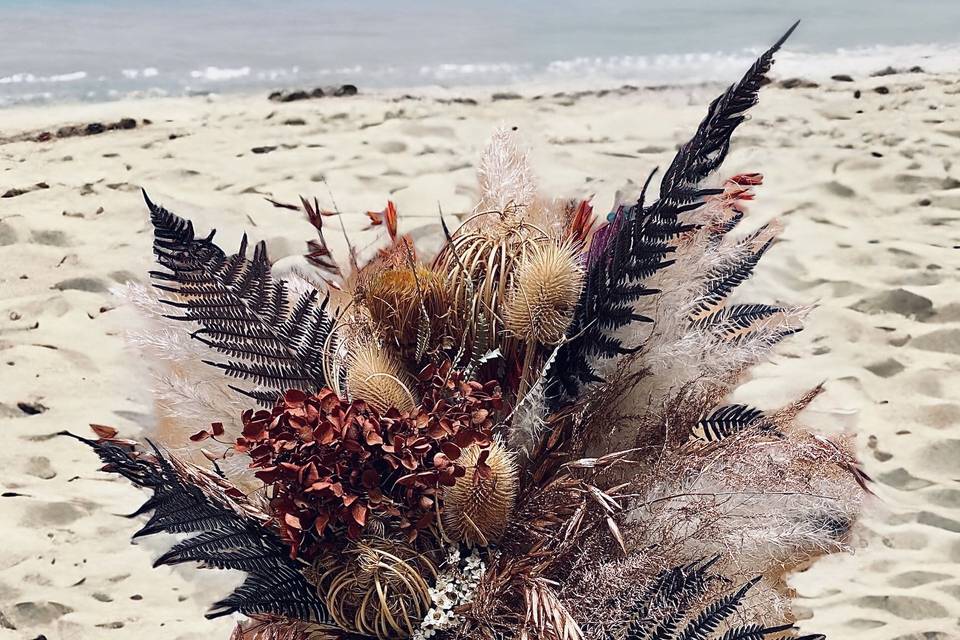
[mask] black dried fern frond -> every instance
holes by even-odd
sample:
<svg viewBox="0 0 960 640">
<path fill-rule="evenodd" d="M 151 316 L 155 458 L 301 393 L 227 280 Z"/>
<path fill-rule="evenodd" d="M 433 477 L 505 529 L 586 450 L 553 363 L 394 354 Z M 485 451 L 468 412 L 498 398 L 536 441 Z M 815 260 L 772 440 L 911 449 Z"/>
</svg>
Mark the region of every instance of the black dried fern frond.
<svg viewBox="0 0 960 640">
<path fill-rule="evenodd" d="M 273 280 L 264 243 L 257 243 L 251 258 L 247 257 L 247 237 L 243 237 L 238 253 L 228 256 L 212 241 L 215 231 L 204 238 L 196 238 L 192 223 L 153 203 L 144 193 L 155 231 L 154 250 L 158 262 L 166 271 L 151 271 L 155 288 L 169 295 L 161 301 L 180 312 L 168 318 L 195 323 L 200 327 L 190 335 L 215 351 L 228 357 L 226 361 L 204 360 L 209 364 L 222 370 L 228 376 L 253 382 L 258 388 L 246 389 L 232 388 L 266 406 L 271 406 L 279 395 L 290 388 L 313 392 L 326 385 L 323 369 L 324 346 L 335 324 L 326 309 L 327 299 L 319 302 L 319 293 L 314 289 L 292 302 L 285 280 Z"/>
<path fill-rule="evenodd" d="M 290 557 L 288 548 L 273 531 L 263 526 L 262 522 L 230 506 L 225 499 L 217 498 L 181 474 L 161 450 L 154 446 L 154 457 L 139 456 L 131 447 L 106 440 L 95 441 L 68 434 L 90 446 L 106 464 L 103 470 L 118 473 L 138 486 L 151 489 L 154 495 L 130 517 L 153 511 L 147 523 L 134 537 L 158 533 L 193 533 L 198 534 L 180 542 L 156 560 L 155 566 L 195 561 L 204 567 L 239 570 L 248 573 L 245 581 L 232 594 L 213 604 L 206 617 L 214 618 L 235 613 L 248 615 L 269 614 L 325 624 L 333 624 L 325 606 L 317 597 L 316 592 Z"/>
<path fill-rule="evenodd" d="M 767 319 L 777 314 L 784 312 L 785 308 L 759 303 L 739 304 L 721 308 L 692 322 L 692 328 L 703 330 L 709 330 L 722 336 L 749 328 L 757 322 Z"/>
<path fill-rule="evenodd" d="M 798 25 L 797 20 L 778 41 L 760 56 L 740 80 L 731 86 L 709 106 L 707 115 L 692 138 L 682 146 L 664 175 L 660 188 L 660 199 L 669 199 L 677 203 L 694 201 L 687 194 L 694 193 L 698 185 L 721 165 L 727 154 L 733 132 L 746 118 L 744 112 L 758 103 L 758 92 L 774 62 L 774 55 L 791 35 Z"/>
<path fill-rule="evenodd" d="M 709 588 L 725 579 L 708 571 L 717 559 L 711 561 L 673 568 L 660 574 L 634 603 L 622 640 L 762 640 L 775 635 L 779 636 L 794 629 L 791 624 L 768 626 L 752 624 L 730 628 L 721 636 L 718 632 L 722 624 L 738 611 L 747 593 L 761 578 L 756 578 L 704 605 L 702 601 Z M 796 640 L 823 640 L 823 636 L 811 635 Z"/>
<path fill-rule="evenodd" d="M 654 580 L 634 602 L 630 620 L 626 632 L 626 638 L 641 638 L 650 630 L 662 633 L 675 632 L 683 617 L 675 612 L 685 610 L 697 598 L 701 597 L 709 586 L 721 578 L 709 573 L 710 568 L 718 561 L 719 555 L 709 560 L 676 567 L 663 572 Z M 672 612 L 664 618 L 661 613 L 665 611 Z M 657 616 L 663 618 L 658 623 Z"/>
<path fill-rule="evenodd" d="M 635 352 L 639 345 L 625 345 L 614 333 L 634 322 L 650 322 L 648 318 L 634 312 L 633 305 L 641 296 L 659 293 L 643 285 L 652 275 L 674 263 L 668 256 L 675 250 L 670 241 L 696 227 L 681 220 L 681 216 L 702 206 L 706 197 L 722 193 L 723 189 L 703 189 L 700 184 L 719 167 L 727 153 L 733 131 L 745 119 L 744 112 L 757 103 L 760 86 L 773 63 L 773 56 L 798 25 L 794 24 L 777 42 L 760 57 L 741 79 L 713 102 L 694 136 L 680 148 L 661 182 L 659 199 L 650 206 L 644 206 L 643 194 L 635 205 L 620 210 L 613 221 L 595 234 L 588 259 L 586 282 L 568 334 L 572 339 L 561 349 L 550 377 L 559 383 L 566 398 L 576 398 L 585 384 L 602 381 L 590 363 L 597 358 L 610 358 Z M 645 192 L 653 174 L 644 187 Z M 719 288 L 727 285 L 717 282 Z"/>
<path fill-rule="evenodd" d="M 738 243 L 740 250 L 738 258 L 723 266 L 715 269 L 710 273 L 700 296 L 691 315 L 691 319 L 698 319 L 707 314 L 712 314 L 724 305 L 727 299 L 734 290 L 751 276 L 758 263 L 774 241 L 773 236 L 756 247 L 756 240 L 769 229 L 765 226 Z"/>
<path fill-rule="evenodd" d="M 760 426 L 767 423 L 764 412 L 748 405 L 738 404 L 732 404 L 716 408 L 708 415 L 700 419 L 694 426 L 691 434 L 692 438 L 709 442 L 718 441 L 729 437 L 733 434 L 748 428 Z"/>
</svg>

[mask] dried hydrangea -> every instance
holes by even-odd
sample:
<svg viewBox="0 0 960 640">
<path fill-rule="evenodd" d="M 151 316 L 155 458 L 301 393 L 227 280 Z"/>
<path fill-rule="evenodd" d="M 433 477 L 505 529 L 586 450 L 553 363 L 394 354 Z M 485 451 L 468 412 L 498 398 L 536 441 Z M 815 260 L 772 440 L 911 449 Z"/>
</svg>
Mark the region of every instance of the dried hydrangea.
<svg viewBox="0 0 960 640">
<path fill-rule="evenodd" d="M 289 390 L 271 411 L 248 411 L 243 414 L 243 433 L 235 448 L 250 455 L 255 476 L 267 485 L 267 493 L 276 523 L 291 546 L 292 555 L 313 559 L 326 539 L 344 531 L 349 539 L 357 540 L 372 515 L 411 540 L 434 522 L 439 491 L 464 475 L 466 469 L 457 462 L 462 450 L 475 445 L 485 446 L 490 443 L 494 416 L 502 407 L 497 385 L 462 380 L 446 366 L 429 366 L 421 375 L 423 401 L 414 410 L 402 412 L 393 407 L 382 413 L 362 400 L 346 401 L 327 388 L 314 395 Z"/>
</svg>

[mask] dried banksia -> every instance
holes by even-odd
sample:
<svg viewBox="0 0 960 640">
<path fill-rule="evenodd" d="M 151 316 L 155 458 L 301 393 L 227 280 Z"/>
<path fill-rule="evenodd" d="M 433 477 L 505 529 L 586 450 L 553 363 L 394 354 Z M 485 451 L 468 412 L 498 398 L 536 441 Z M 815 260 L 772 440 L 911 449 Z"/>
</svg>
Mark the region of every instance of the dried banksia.
<svg viewBox="0 0 960 640">
<path fill-rule="evenodd" d="M 550 345 L 560 342 L 564 337 L 570 323 L 583 286 L 584 271 L 578 254 L 570 243 L 547 243 L 535 247 L 515 271 L 512 286 L 506 301 L 504 318 L 506 328 L 519 339 Z"/>
<path fill-rule="evenodd" d="M 369 539 L 349 546 L 340 553 L 324 557 L 316 565 L 314 571 L 318 594 L 324 600 L 333 619 L 340 628 L 379 638 L 409 638 L 418 629 L 431 604 L 428 580 L 432 583 L 438 572 L 430 559 L 405 544 L 383 539 Z"/>
<path fill-rule="evenodd" d="M 482 353 L 499 346 L 505 357 L 509 357 L 511 350 L 508 341 L 503 340 L 503 320 L 500 314 L 514 270 L 536 246 L 546 240 L 546 233 L 534 226 L 518 220 L 508 224 L 505 220 L 496 227 L 473 230 L 464 225 L 438 255 L 434 264 L 435 271 L 452 274 L 450 291 L 452 307 L 451 328 L 471 351 Z"/>
<path fill-rule="evenodd" d="M 377 270 L 358 286 L 359 301 L 368 309 L 371 317 L 378 327 L 384 330 L 386 339 L 402 349 L 414 347 L 425 339 L 434 344 L 444 334 L 449 306 L 449 299 L 443 276 L 419 264 L 415 267 Z"/>
<path fill-rule="evenodd" d="M 513 454 L 499 442 L 494 442 L 489 448 L 481 448 L 476 446 L 466 449 L 458 460 L 466 469 L 466 474 L 444 492 L 443 522 L 446 534 L 453 539 L 466 544 L 485 546 L 495 541 L 504 533 L 515 501 L 517 485 L 517 469 Z"/>
<path fill-rule="evenodd" d="M 392 406 L 402 411 L 412 410 L 416 403 L 411 391 L 413 384 L 399 360 L 392 352 L 367 339 L 350 349 L 347 364 L 346 385 L 351 399 L 362 399 L 383 414 Z"/>
</svg>

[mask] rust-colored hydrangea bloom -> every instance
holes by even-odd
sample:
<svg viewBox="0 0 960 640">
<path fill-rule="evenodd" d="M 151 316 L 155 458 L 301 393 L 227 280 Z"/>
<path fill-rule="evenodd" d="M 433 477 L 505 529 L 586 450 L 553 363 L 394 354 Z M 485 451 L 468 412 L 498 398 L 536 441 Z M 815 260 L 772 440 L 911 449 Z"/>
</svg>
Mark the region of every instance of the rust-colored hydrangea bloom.
<svg viewBox="0 0 960 640">
<path fill-rule="evenodd" d="M 413 540 L 419 531 L 434 523 L 440 487 L 451 486 L 465 471 L 457 461 L 463 449 L 475 444 L 483 446 L 490 444 L 494 415 L 503 408 L 497 384 L 461 380 L 448 366 L 429 366 L 420 374 L 424 401 L 410 413 L 392 408 L 381 414 L 363 400 L 346 401 L 327 388 L 312 396 L 299 391 L 288 391 L 272 411 L 247 411 L 242 415 L 244 430 L 235 447 L 250 456 L 255 475 L 267 485 L 272 511 L 279 527 L 291 546 L 291 554 L 309 559 L 314 557 L 330 534 L 345 531 L 348 538 L 357 539 L 372 517 Z"/>
</svg>

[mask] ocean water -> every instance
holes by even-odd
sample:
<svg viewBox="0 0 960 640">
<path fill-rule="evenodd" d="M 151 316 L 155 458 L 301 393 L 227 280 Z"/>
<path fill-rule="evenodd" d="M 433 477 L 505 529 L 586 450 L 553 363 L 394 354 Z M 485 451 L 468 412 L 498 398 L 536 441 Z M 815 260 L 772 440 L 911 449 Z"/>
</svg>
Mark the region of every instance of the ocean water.
<svg viewBox="0 0 960 640">
<path fill-rule="evenodd" d="M 633 0 L 529 0 L 460 2 L 433 0 L 281 0 L 270 2 L 235 0 L 0 0 L 0 106 L 63 101 L 97 101 L 139 96 L 251 91 L 354 83 L 363 89 L 441 86 L 581 83 L 659 85 L 732 80 L 797 18 L 803 21 L 776 66 L 777 75 L 819 78 L 838 73 L 866 73 L 890 65 L 901 67 L 918 65 L 932 71 L 960 69 L 960 0 Z"/>
</svg>

